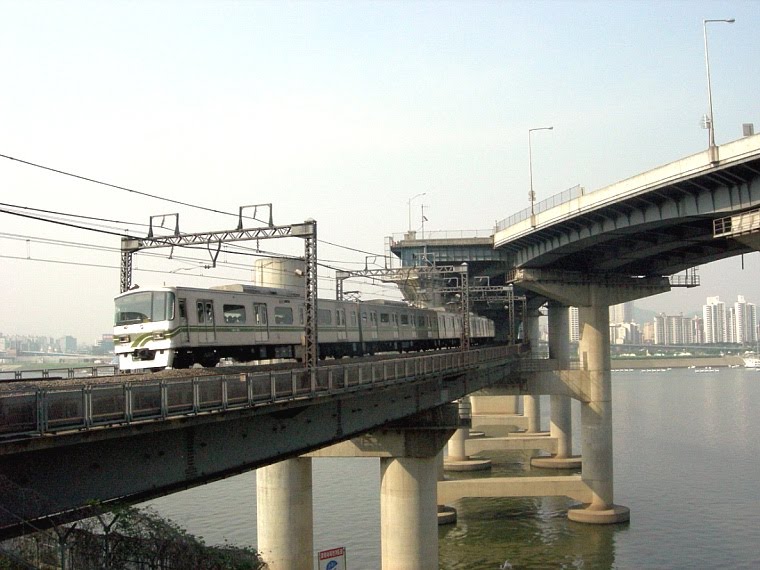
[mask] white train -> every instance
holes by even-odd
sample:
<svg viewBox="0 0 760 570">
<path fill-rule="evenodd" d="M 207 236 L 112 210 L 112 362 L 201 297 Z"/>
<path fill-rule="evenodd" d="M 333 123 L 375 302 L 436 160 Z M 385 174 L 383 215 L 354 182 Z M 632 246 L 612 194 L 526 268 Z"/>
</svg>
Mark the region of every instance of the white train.
<svg viewBox="0 0 760 570">
<path fill-rule="evenodd" d="M 265 359 L 302 357 L 304 329 L 304 298 L 291 290 L 240 285 L 208 288 L 166 287 L 128 291 L 115 298 L 114 346 L 120 369 L 125 371 L 143 369 L 185 368 L 197 363 L 207 367 L 215 366 L 223 358 L 243 362 Z M 461 340 L 462 324 L 461 314 L 438 310 L 412 308 L 401 302 L 377 301 L 359 302 L 318 300 L 318 338 L 320 358 L 354 356 L 389 351 L 412 351 L 458 346 Z M 470 314 L 471 344 L 479 344 L 494 340 L 494 325 L 491 320 Z"/>
</svg>

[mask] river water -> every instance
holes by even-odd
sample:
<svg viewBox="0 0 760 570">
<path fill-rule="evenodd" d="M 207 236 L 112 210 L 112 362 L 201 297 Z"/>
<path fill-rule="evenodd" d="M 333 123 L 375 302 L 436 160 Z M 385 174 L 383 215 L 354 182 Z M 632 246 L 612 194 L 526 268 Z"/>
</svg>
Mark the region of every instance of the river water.
<svg viewBox="0 0 760 570">
<path fill-rule="evenodd" d="M 724 369 L 707 372 L 684 369 L 660 371 L 613 372 L 613 406 L 615 502 L 631 509 L 631 523 L 609 526 L 591 526 L 567 521 L 566 512 L 572 501 L 561 498 L 489 499 L 463 499 L 454 505 L 458 511 L 457 524 L 439 527 L 439 563 L 441 570 L 495 570 L 508 561 L 513 569 L 573 568 L 596 569 L 760 569 L 760 373 L 740 368 Z M 315 550 L 346 546 L 348 568 L 354 570 L 380 569 L 379 459 L 322 459 L 313 461 Z M 250 473 L 152 501 L 149 505 L 210 544 L 227 542 L 256 547 L 255 473 Z M 490 453 L 495 467 L 486 476 L 555 474 L 544 470 L 529 468 L 529 454 L 522 452 Z M 573 401 L 574 442 L 580 442 L 578 403 Z M 548 429 L 548 397 L 541 399 L 543 429 Z"/>
</svg>

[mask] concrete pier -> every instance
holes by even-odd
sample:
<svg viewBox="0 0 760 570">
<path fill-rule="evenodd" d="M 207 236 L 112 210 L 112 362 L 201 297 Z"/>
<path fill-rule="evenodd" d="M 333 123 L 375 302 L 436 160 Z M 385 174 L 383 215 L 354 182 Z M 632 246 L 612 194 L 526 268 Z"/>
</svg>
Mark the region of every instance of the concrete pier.
<svg viewBox="0 0 760 570">
<path fill-rule="evenodd" d="M 310 458 L 298 458 L 280 462 L 257 470 L 256 476 L 257 510 L 257 540 L 258 550 L 270 570 L 314 570 L 313 550 L 312 463 Z"/>
<path fill-rule="evenodd" d="M 471 459 L 467 453 L 466 448 L 466 443 L 469 438 L 471 418 L 471 406 L 468 396 L 459 400 L 458 406 L 460 421 L 465 427 L 458 428 L 448 441 L 447 452 L 448 452 L 443 465 L 444 470 L 453 471 L 464 471 L 485 470 L 491 468 L 491 461 L 487 459 Z"/>
<path fill-rule="evenodd" d="M 523 414 L 527 420 L 526 433 L 533 434 L 540 432 L 540 397 L 531 395 L 523 395 Z"/>
<path fill-rule="evenodd" d="M 380 490 L 382 570 L 438 570 L 438 512 L 451 510 L 446 507 L 438 507 L 437 486 L 440 475 L 441 452 L 446 443 L 460 425 L 458 407 L 447 405 L 406 419 L 386 428 L 312 452 L 308 457 L 379 457 L 381 461 L 381 477 Z"/>
<path fill-rule="evenodd" d="M 558 395 L 550 395 L 550 437 L 556 441 L 556 452 L 550 457 L 539 457 L 531 459 L 531 465 L 542 468 L 559 469 L 581 469 L 581 457 L 572 455 L 572 445 L 571 400 L 568 396 Z M 548 315 L 549 325 L 549 357 L 557 361 L 560 369 L 568 369 L 570 361 L 569 325 L 569 308 L 565 305 L 555 302 L 550 302 Z"/>
<path fill-rule="evenodd" d="M 593 295 L 591 306 L 579 308 L 581 331 L 579 350 L 581 362 L 581 372 L 584 377 L 586 386 L 586 399 L 581 402 L 582 440 L 583 458 L 582 478 L 591 490 L 592 496 L 590 503 L 582 508 L 569 510 L 568 517 L 573 521 L 596 524 L 607 524 L 628 521 L 631 515 L 628 508 L 614 504 L 613 489 L 612 396 L 609 342 L 609 312 L 608 303 L 602 302 L 598 295 Z"/>
<path fill-rule="evenodd" d="M 396 457 L 398 458 L 381 458 L 381 546 L 383 570 L 438 570 L 437 517 L 437 483 L 435 457 Z"/>
</svg>

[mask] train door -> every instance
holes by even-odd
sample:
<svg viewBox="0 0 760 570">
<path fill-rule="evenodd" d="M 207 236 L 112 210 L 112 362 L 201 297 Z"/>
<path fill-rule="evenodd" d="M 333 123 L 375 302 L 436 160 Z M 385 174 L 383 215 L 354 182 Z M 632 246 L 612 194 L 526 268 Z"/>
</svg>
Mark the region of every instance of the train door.
<svg viewBox="0 0 760 570">
<path fill-rule="evenodd" d="M 190 339 L 190 335 L 188 323 L 187 308 L 187 299 L 183 298 L 178 299 L 179 315 L 180 337 L 183 343 L 189 343 Z"/>
<path fill-rule="evenodd" d="M 213 301 L 200 299 L 196 303 L 196 307 L 199 329 L 199 343 L 211 343 L 216 341 L 216 337 L 214 313 Z"/>
<path fill-rule="evenodd" d="M 336 309 L 337 333 L 337 337 L 339 341 L 347 341 L 347 326 L 345 309 L 343 308 Z"/>
<path fill-rule="evenodd" d="M 266 303 L 253 303 L 254 319 L 254 341 L 257 343 L 268 342 L 269 338 L 267 307 Z"/>
</svg>

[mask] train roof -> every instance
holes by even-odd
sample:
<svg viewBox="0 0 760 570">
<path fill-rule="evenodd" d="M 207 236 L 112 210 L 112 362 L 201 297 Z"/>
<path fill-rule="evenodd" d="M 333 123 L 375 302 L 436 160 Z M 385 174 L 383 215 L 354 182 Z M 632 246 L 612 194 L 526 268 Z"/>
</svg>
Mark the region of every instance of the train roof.
<svg viewBox="0 0 760 570">
<path fill-rule="evenodd" d="M 302 297 L 302 295 L 297 292 L 288 289 L 264 287 L 242 284 L 229 284 L 209 287 L 213 290 L 220 290 L 234 292 L 239 292 L 253 294 L 265 294 L 289 297 Z"/>
</svg>

